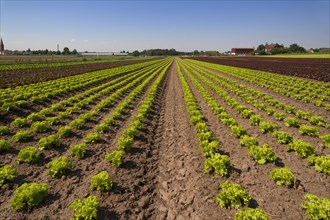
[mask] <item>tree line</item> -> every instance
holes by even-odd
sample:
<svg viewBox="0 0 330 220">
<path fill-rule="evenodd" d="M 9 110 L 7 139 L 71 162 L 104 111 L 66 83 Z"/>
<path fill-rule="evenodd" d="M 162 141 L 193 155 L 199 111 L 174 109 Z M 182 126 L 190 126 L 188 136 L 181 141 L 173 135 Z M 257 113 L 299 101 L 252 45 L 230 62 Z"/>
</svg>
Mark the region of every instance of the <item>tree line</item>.
<svg viewBox="0 0 330 220">
<path fill-rule="evenodd" d="M 70 49 L 68 47 L 64 47 L 63 50 L 64 51 L 52 51 L 47 49 L 43 50 L 31 50 L 30 48 L 25 51 L 23 51 L 20 53 L 27 55 L 31 54 L 34 55 L 77 55 L 78 53 L 76 49 L 73 49 L 71 52 Z"/>
</svg>

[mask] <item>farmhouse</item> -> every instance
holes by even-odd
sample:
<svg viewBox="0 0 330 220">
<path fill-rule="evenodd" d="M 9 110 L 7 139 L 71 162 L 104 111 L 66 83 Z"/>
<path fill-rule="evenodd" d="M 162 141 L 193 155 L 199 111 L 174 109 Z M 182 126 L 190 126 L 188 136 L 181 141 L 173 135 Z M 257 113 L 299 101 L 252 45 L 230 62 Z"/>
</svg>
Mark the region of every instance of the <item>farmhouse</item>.
<svg viewBox="0 0 330 220">
<path fill-rule="evenodd" d="M 231 50 L 231 54 L 234 55 L 246 55 L 252 53 L 254 50 L 254 48 L 232 48 Z"/>
<path fill-rule="evenodd" d="M 278 43 L 274 44 L 268 44 L 270 45 L 266 44 L 265 47 L 265 52 L 269 54 L 270 53 L 272 49 L 277 48 L 284 48 L 284 46 L 283 45 L 279 45 Z"/>
</svg>

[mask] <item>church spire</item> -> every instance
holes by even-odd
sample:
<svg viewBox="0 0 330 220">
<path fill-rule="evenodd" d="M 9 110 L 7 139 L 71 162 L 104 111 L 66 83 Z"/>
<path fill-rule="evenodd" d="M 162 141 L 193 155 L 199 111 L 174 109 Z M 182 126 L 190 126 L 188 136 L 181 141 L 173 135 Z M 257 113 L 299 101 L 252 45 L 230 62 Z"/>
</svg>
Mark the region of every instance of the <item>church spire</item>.
<svg viewBox="0 0 330 220">
<path fill-rule="evenodd" d="M 4 46 L 2 38 L 1 37 L 0 44 L 0 54 L 3 55 L 4 55 Z"/>
</svg>

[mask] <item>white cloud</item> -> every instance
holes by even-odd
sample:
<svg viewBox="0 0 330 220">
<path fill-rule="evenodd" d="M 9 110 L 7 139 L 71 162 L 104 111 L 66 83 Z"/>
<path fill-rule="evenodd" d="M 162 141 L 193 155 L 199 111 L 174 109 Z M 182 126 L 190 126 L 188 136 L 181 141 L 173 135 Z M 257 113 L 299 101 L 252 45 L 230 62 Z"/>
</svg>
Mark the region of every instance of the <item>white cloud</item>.
<svg viewBox="0 0 330 220">
<path fill-rule="evenodd" d="M 77 40 L 73 38 L 69 41 L 71 42 L 75 42 Z"/>
<path fill-rule="evenodd" d="M 88 43 L 90 41 L 88 40 L 83 40 L 84 43 Z"/>
</svg>

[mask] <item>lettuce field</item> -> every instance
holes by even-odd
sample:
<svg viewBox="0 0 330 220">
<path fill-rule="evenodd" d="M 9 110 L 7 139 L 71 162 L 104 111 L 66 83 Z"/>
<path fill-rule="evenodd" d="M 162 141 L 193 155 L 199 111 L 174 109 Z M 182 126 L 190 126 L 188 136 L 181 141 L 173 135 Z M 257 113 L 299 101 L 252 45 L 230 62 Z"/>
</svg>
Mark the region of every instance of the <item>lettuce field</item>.
<svg viewBox="0 0 330 220">
<path fill-rule="evenodd" d="M 304 78 L 273 73 L 218 64 L 216 60 L 165 57 L 158 59 L 133 60 L 120 62 L 80 65 L 47 66 L 25 69 L 19 66 L 0 70 L 0 193 L 0 219 L 194 219 L 330 219 L 330 83 L 320 79 L 323 73 L 328 80 L 330 68 L 317 69 L 317 76 L 307 77 L 311 70 L 303 72 Z"/>
</svg>

